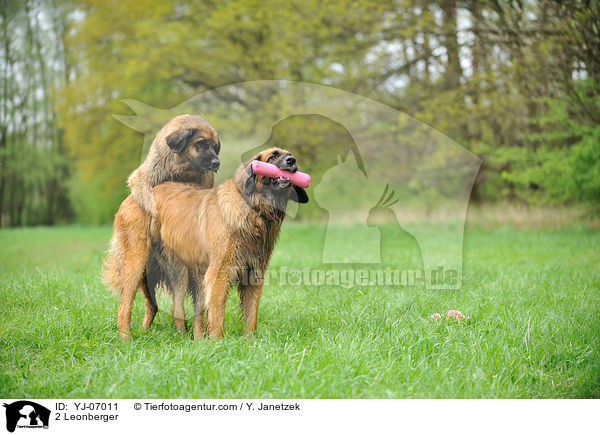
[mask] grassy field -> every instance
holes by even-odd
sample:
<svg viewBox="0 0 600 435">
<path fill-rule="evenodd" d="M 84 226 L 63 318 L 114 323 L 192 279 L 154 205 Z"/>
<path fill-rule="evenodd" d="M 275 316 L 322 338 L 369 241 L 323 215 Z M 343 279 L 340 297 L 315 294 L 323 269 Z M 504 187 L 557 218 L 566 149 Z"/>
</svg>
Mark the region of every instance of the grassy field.
<svg viewBox="0 0 600 435">
<path fill-rule="evenodd" d="M 169 297 L 161 296 L 159 313 L 149 333 L 139 331 L 144 307 L 138 295 L 133 316 L 133 341 L 125 344 L 118 339 L 115 326 L 118 297 L 104 289 L 99 278 L 101 259 L 112 229 L 106 227 L 66 227 L 0 230 L 0 397 L 48 398 L 168 397 L 245 398 L 542 398 L 600 397 L 600 231 L 574 227 L 555 230 L 469 228 L 465 235 L 463 289 L 451 291 L 382 287 L 357 288 L 269 286 L 260 305 L 258 335 L 251 342 L 240 336 L 242 328 L 236 292 L 231 292 L 226 319 L 226 337 L 221 341 L 193 342 L 190 336 L 182 336 L 172 327 Z M 319 267 L 323 234 L 321 225 L 286 223 L 270 267 Z M 465 321 L 432 321 L 430 314 L 456 308 L 471 317 Z M 389 264 L 405 261 L 399 249 L 398 258 L 388 257 Z"/>
</svg>

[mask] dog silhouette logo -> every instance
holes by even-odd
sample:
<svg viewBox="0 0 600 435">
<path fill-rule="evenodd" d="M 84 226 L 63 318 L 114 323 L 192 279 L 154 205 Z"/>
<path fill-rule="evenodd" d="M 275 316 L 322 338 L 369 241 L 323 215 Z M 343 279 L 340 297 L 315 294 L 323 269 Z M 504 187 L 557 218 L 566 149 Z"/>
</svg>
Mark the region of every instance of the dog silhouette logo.
<svg viewBox="0 0 600 435">
<path fill-rule="evenodd" d="M 6 408 L 6 427 L 9 432 L 14 432 L 16 428 L 48 428 L 51 411 L 45 407 L 34 402 L 24 400 L 2 405 Z"/>
</svg>

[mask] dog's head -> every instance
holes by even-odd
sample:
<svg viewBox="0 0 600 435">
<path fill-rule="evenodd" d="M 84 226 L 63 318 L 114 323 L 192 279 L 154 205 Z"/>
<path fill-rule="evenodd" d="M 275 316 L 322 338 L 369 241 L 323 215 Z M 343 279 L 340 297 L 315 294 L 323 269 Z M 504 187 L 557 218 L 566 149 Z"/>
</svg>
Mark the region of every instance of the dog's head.
<svg viewBox="0 0 600 435">
<path fill-rule="evenodd" d="M 181 164 L 188 164 L 191 169 L 197 171 L 216 172 L 221 164 L 218 156 L 221 144 L 216 131 L 206 120 L 199 116 L 189 115 L 183 115 L 175 118 L 164 127 L 167 129 L 165 140 L 169 150 L 175 160 Z"/>
<path fill-rule="evenodd" d="M 308 202 L 308 196 L 306 192 L 303 188 L 293 185 L 289 181 L 282 178 L 272 178 L 254 174 L 251 168 L 251 162 L 255 160 L 270 163 L 285 171 L 294 172 L 298 170 L 297 162 L 295 156 L 287 150 L 273 147 L 259 153 L 254 156 L 247 162 L 241 165 L 236 172 L 235 181 L 241 193 L 257 207 L 276 209 L 284 211 L 288 200 L 292 200 L 300 203 L 304 203 Z"/>
</svg>

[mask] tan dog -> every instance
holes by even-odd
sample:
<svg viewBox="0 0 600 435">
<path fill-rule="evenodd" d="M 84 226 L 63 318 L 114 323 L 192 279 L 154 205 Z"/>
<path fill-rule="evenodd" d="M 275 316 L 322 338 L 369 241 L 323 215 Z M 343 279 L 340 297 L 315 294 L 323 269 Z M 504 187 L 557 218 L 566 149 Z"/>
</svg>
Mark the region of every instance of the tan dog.
<svg viewBox="0 0 600 435">
<path fill-rule="evenodd" d="M 115 217 L 109 251 L 104 261 L 103 280 L 110 287 L 121 294 L 117 324 L 120 335 L 123 339 L 130 339 L 129 333 L 132 307 L 137 290 L 141 289 L 145 297 L 146 313 L 142 326 L 146 330 L 152 322 L 157 310 L 155 299 L 149 295 L 145 278 L 146 265 L 150 246 L 148 235 L 152 220 L 152 216 L 156 216 L 156 208 L 151 188 L 164 181 L 173 181 L 193 183 L 202 188 L 211 188 L 214 183 L 214 173 L 220 165 L 218 154 L 220 150 L 220 142 L 216 132 L 201 116 L 181 115 L 171 120 L 159 131 L 151 145 L 147 158 L 130 176 L 128 182 L 132 192 L 122 203 Z"/>
<path fill-rule="evenodd" d="M 129 176 L 128 183 L 134 200 L 146 214 L 157 217 L 156 208 L 152 192 L 153 187 L 165 181 L 174 181 L 189 182 L 206 187 L 212 187 L 214 178 L 213 173 L 217 171 L 220 165 L 218 154 L 220 150 L 220 143 L 216 131 L 201 116 L 189 115 L 181 115 L 172 119 L 159 131 L 151 145 L 149 152 L 144 162 Z"/>
<path fill-rule="evenodd" d="M 193 290 L 195 312 L 193 326 L 194 338 L 198 339 L 204 335 L 204 315 L 208 310 L 208 335 L 218 338 L 222 336 L 225 305 L 229 288 L 233 285 L 238 285 L 246 335 L 256 329 L 258 307 L 262 292 L 264 273 L 266 269 L 283 221 L 288 199 L 306 204 L 308 198 L 304 189 L 290 185 L 289 180 L 273 179 L 252 174 L 249 164 L 253 159 L 273 163 L 281 169 L 294 172 L 298 169 L 293 154 L 278 148 L 272 148 L 262 152 L 238 168 L 233 179 L 227 180 L 215 188 L 207 190 L 180 183 L 163 183 L 153 189 L 160 221 L 160 240 L 153 240 L 153 256 L 161 270 L 161 278 L 148 280 L 151 294 L 162 278 L 173 293 L 174 298 L 183 298 L 187 286 Z M 191 279 L 188 285 L 181 285 L 181 280 Z"/>
</svg>

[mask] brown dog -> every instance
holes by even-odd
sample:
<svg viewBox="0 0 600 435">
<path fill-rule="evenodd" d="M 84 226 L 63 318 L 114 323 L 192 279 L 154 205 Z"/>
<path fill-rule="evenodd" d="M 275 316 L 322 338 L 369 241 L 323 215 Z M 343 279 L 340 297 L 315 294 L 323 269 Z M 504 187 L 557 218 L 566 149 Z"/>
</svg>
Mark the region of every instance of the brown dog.
<svg viewBox="0 0 600 435">
<path fill-rule="evenodd" d="M 308 198 L 304 189 L 290 185 L 289 180 L 273 179 L 252 174 L 249 163 L 254 159 L 272 163 L 281 169 L 295 172 L 297 168 L 295 157 L 287 151 L 277 148 L 272 148 L 262 152 L 238 168 L 233 179 L 227 180 L 215 188 L 207 190 L 180 183 L 166 183 L 156 186 L 153 190 L 160 221 L 160 240 L 153 240 L 153 257 L 157 258 L 167 285 L 173 293 L 174 299 L 183 298 L 186 286 L 181 284 L 181 280 L 191 279 L 190 286 L 193 290 L 195 312 L 193 326 L 194 338 L 199 339 L 204 333 L 204 313 L 208 310 L 208 335 L 218 338 L 222 336 L 225 305 L 229 288 L 233 285 L 238 285 L 246 335 L 256 329 L 258 306 L 262 292 L 263 278 L 284 217 L 288 199 L 306 204 Z M 149 279 L 152 294 L 159 279 Z"/>
<path fill-rule="evenodd" d="M 220 148 L 220 142 L 214 128 L 200 116 L 186 114 L 175 117 L 160 130 L 153 141 L 145 161 L 130 175 L 128 182 L 134 201 L 140 206 L 145 213 L 153 217 L 157 216 L 155 204 L 151 188 L 165 181 L 174 181 L 189 182 L 206 187 L 212 187 L 214 180 L 213 173 L 217 171 L 220 165 L 218 155 Z"/>
<path fill-rule="evenodd" d="M 115 217 L 109 251 L 104 261 L 103 280 L 110 287 L 121 294 L 117 324 L 122 339 L 130 339 L 129 334 L 132 306 L 137 290 L 141 289 L 145 297 L 146 313 L 142 326 L 146 330 L 152 322 L 157 310 L 155 299 L 149 295 L 145 277 L 146 265 L 150 246 L 148 234 L 152 219 L 157 214 L 152 191 L 152 186 L 168 180 L 193 183 L 202 188 L 211 188 L 214 183 L 214 173 L 218 168 L 220 163 L 217 156 L 220 150 L 220 142 L 216 132 L 201 116 L 181 115 L 173 119 L 160 130 L 153 141 L 147 157 L 140 167 L 133 172 L 128 181 L 132 192 L 122 203 Z"/>
</svg>

